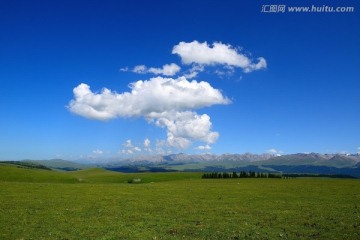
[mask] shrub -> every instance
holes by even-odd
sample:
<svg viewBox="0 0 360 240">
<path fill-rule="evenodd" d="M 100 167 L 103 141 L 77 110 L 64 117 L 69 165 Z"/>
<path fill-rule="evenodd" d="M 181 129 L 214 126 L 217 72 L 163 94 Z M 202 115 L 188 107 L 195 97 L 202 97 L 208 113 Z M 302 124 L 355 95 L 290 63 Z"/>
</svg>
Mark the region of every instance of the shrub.
<svg viewBox="0 0 360 240">
<path fill-rule="evenodd" d="M 135 178 L 128 180 L 128 183 L 141 183 L 141 179 L 139 178 Z"/>
</svg>

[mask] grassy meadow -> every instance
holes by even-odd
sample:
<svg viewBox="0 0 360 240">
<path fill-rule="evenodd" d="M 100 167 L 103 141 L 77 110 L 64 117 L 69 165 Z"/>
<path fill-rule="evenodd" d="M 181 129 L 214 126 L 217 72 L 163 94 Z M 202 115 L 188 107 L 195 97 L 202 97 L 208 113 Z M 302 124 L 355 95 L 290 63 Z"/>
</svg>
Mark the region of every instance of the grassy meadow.
<svg viewBox="0 0 360 240">
<path fill-rule="evenodd" d="M 202 173 L 154 173 L 126 174 L 96 169 L 90 169 L 72 172 L 61 172 L 22 168 L 4 164 L 0 164 L 0 239 L 360 239 L 360 181 L 351 179 L 302 178 L 292 179 L 201 179 Z M 128 184 L 127 180 L 141 178 L 141 184 Z"/>
</svg>

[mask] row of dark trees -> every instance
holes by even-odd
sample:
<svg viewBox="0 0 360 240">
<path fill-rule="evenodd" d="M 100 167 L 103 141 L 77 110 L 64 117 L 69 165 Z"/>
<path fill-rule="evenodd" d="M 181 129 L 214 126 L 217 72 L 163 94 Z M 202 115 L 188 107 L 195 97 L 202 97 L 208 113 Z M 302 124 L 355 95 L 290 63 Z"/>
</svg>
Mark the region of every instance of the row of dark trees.
<svg viewBox="0 0 360 240">
<path fill-rule="evenodd" d="M 266 178 L 282 178 L 282 174 L 276 173 L 266 173 L 250 171 L 248 172 L 242 171 L 239 173 L 234 172 L 230 173 L 224 172 L 222 173 L 220 172 L 204 173 L 202 177 L 203 179 L 222 178 Z"/>
</svg>

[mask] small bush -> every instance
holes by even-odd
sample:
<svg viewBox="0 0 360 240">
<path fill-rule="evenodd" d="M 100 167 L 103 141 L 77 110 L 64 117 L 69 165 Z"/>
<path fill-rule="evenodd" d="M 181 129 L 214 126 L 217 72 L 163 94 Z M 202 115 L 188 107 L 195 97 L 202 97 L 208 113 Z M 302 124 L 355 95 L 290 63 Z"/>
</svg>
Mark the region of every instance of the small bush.
<svg viewBox="0 0 360 240">
<path fill-rule="evenodd" d="M 139 178 L 135 178 L 128 180 L 128 183 L 141 183 L 141 179 Z"/>
</svg>

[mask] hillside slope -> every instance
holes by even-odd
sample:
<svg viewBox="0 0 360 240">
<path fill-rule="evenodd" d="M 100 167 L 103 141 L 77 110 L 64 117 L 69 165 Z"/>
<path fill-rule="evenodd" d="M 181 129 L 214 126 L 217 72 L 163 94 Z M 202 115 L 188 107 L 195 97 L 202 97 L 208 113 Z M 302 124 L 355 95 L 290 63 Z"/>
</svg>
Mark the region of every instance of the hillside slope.
<svg viewBox="0 0 360 240">
<path fill-rule="evenodd" d="M 159 182 L 194 179 L 201 179 L 202 173 L 190 173 L 179 172 L 165 173 L 122 173 L 98 168 L 94 168 L 83 170 L 67 172 L 62 172 L 31 168 L 26 168 L 12 164 L 0 163 L 0 181 L 5 182 L 18 182 L 41 183 L 126 183 L 134 179 L 141 179 L 141 183 Z"/>
<path fill-rule="evenodd" d="M 74 171 L 84 169 L 92 167 L 91 166 L 70 161 L 61 159 L 52 159 L 48 160 L 25 160 L 21 162 L 28 163 L 39 164 L 47 167 L 53 169 L 63 171 Z"/>
<path fill-rule="evenodd" d="M 12 164 L 0 163 L 0 181 L 9 182 L 33 182 L 40 183 L 38 182 L 45 183 L 74 183 L 79 182 L 77 178 L 68 174 L 54 171 L 44 170 L 45 169 L 29 168 Z"/>
</svg>

